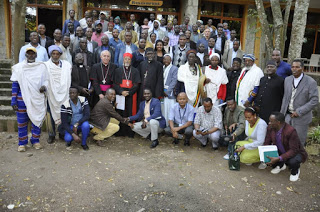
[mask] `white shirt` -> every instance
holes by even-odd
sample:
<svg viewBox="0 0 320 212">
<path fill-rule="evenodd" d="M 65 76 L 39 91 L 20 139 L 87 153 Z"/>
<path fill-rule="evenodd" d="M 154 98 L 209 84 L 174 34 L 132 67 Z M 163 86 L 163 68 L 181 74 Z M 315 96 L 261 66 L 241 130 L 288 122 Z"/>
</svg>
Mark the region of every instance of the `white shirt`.
<svg viewBox="0 0 320 212">
<path fill-rule="evenodd" d="M 197 52 L 197 56 L 199 57 L 202 64 L 203 64 L 204 53 L 201 53 Z"/>
<path fill-rule="evenodd" d="M 217 50 L 221 51 L 222 47 L 222 41 L 221 37 L 217 37 L 216 44 L 215 46 Z"/>
<path fill-rule="evenodd" d="M 89 50 L 92 54 L 93 52 L 93 46 L 92 41 L 87 40 L 87 46 L 88 52 Z"/>
<path fill-rule="evenodd" d="M 234 48 L 232 54 L 231 66 L 232 66 L 232 62 L 233 60 L 236 56 L 237 55 L 237 51 L 234 51 Z"/>
<path fill-rule="evenodd" d="M 131 53 L 132 55 L 132 50 L 130 45 L 126 45 L 126 53 Z"/>
<path fill-rule="evenodd" d="M 297 87 L 303 76 L 303 73 L 301 73 L 301 74 L 298 78 L 294 78 L 294 87 Z"/>
</svg>

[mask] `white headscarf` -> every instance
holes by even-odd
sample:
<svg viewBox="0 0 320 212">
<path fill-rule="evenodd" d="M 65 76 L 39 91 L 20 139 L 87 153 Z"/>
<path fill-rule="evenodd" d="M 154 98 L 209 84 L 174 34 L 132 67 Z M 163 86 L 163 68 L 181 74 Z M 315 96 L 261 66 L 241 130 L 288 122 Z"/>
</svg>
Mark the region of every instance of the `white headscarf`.
<svg viewBox="0 0 320 212">
<path fill-rule="evenodd" d="M 220 61 L 220 55 L 217 53 L 212 53 L 209 57 L 210 61 L 213 56 L 219 57 L 218 58 Z"/>
</svg>

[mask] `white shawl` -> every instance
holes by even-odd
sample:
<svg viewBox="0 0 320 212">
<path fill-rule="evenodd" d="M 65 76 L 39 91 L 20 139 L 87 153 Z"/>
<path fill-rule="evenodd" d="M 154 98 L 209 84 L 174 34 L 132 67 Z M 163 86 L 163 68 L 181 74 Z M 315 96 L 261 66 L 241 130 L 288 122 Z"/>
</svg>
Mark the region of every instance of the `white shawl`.
<svg viewBox="0 0 320 212">
<path fill-rule="evenodd" d="M 48 89 L 48 77 L 49 79 L 48 73 L 46 67 L 43 62 L 39 62 L 29 63 L 25 60 L 22 62 L 17 64 L 12 67 L 12 75 L 10 79 L 12 81 L 17 81 L 19 84 L 23 100 L 25 104 L 27 109 L 27 113 L 29 118 L 34 125 L 38 127 L 41 127 L 46 114 L 47 107 L 46 100 L 47 99 L 44 93 L 40 93 L 40 88 L 45 85 Z"/>
<path fill-rule="evenodd" d="M 49 82 L 48 97 L 50 109 L 53 119 L 57 125 L 61 122 L 61 118 L 60 113 L 61 105 L 68 99 L 69 95 L 69 90 L 71 83 L 71 68 L 72 68 L 69 62 L 64 60 L 60 60 L 62 65 L 62 67 L 58 66 L 52 62 L 51 58 L 49 61 L 45 62 L 46 65 L 48 70 L 49 76 Z"/>
<path fill-rule="evenodd" d="M 170 70 L 172 66 L 172 63 L 170 63 L 166 68 L 165 65 L 163 66 L 164 72 L 163 71 L 164 81 L 164 88 L 167 89 L 170 87 L 166 85 L 166 83 Z"/>
<path fill-rule="evenodd" d="M 198 70 L 197 71 L 197 75 L 193 75 L 190 70 L 188 62 L 183 65 L 180 66 L 178 70 L 178 77 L 177 75 L 178 81 L 183 82 L 185 87 L 185 91 L 187 95 L 189 104 L 194 105 L 195 102 L 197 98 L 198 84 L 199 84 L 200 72 L 202 70 Z M 195 68 L 199 69 L 197 67 L 197 63 Z"/>
<path fill-rule="evenodd" d="M 244 107 L 243 105 L 245 102 L 249 97 L 250 93 L 254 88 L 255 86 L 259 86 L 260 82 L 260 79 L 264 76 L 263 72 L 255 63 L 251 68 L 246 74 L 240 83 L 239 82 L 240 78 L 244 72 L 245 71 L 247 70 L 246 67 L 242 70 L 237 81 L 235 95 L 235 97 L 237 100 L 238 105 Z M 237 96 L 237 91 L 238 93 L 238 99 Z"/>
<path fill-rule="evenodd" d="M 228 79 L 226 74 L 226 70 L 218 66 L 218 70 L 215 70 L 208 67 L 210 66 L 206 66 L 205 69 L 205 76 L 211 80 L 211 82 L 206 84 L 205 86 L 205 90 L 207 93 L 207 97 L 211 98 L 213 103 L 215 103 L 217 99 L 217 94 L 219 90 L 221 84 L 226 84 L 228 83 Z"/>
</svg>

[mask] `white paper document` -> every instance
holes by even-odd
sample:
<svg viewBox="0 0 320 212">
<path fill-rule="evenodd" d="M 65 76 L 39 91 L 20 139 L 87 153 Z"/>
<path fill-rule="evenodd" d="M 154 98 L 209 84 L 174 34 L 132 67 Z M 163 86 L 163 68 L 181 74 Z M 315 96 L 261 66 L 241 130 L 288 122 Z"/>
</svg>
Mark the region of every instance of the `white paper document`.
<svg viewBox="0 0 320 212">
<path fill-rule="evenodd" d="M 267 152 L 274 151 L 278 151 L 277 146 L 275 145 L 267 145 L 263 146 L 260 146 L 258 147 L 260 159 L 260 161 L 265 162 L 264 153 Z"/>
<path fill-rule="evenodd" d="M 117 104 L 116 109 L 123 110 L 125 110 L 125 97 L 121 95 L 116 95 L 116 102 Z"/>
</svg>

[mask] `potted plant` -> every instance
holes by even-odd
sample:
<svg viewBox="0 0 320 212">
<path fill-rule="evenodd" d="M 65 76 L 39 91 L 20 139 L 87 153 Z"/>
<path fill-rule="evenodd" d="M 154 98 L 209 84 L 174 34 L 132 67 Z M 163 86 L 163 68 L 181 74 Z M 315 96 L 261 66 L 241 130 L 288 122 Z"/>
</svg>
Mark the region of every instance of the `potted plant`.
<svg viewBox="0 0 320 212">
<path fill-rule="evenodd" d="M 309 153 L 307 154 L 319 156 L 320 154 L 320 126 L 318 126 L 313 128 L 309 131 L 308 136 L 306 148 L 306 151 Z"/>
</svg>

